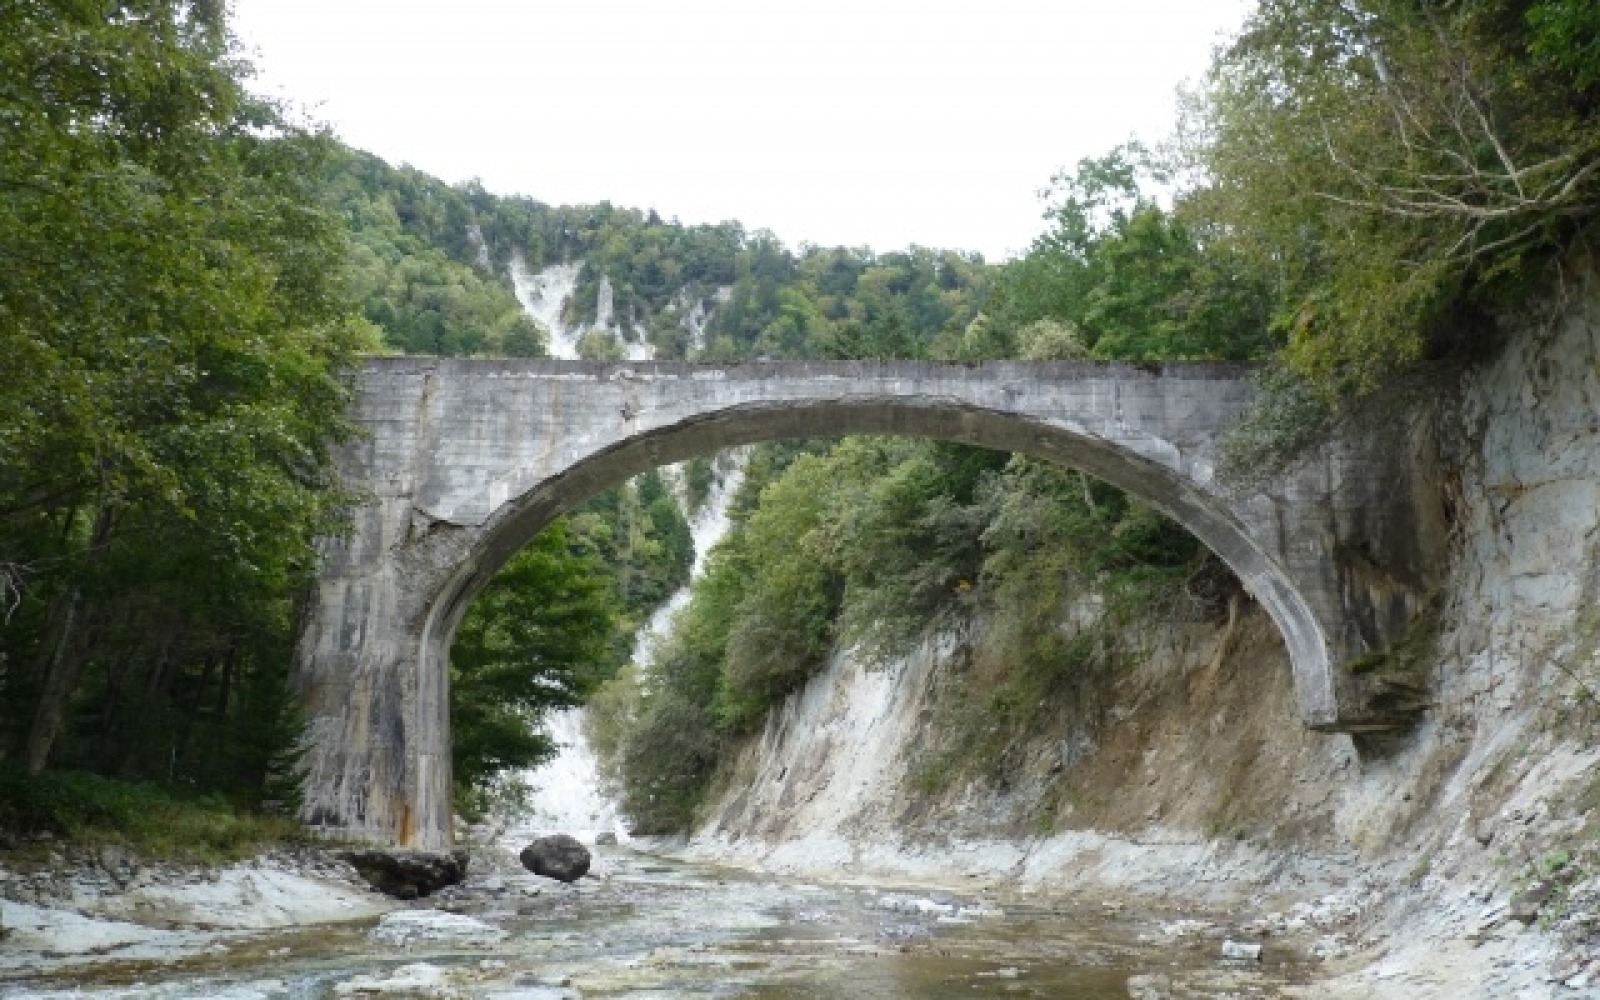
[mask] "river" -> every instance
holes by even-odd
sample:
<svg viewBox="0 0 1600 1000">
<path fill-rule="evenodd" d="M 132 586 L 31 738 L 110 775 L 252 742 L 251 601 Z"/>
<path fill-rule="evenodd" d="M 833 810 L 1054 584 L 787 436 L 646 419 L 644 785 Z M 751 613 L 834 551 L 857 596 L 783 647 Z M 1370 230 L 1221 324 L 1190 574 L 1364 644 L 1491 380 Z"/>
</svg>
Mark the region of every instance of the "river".
<svg viewBox="0 0 1600 1000">
<path fill-rule="evenodd" d="M 502 851 L 481 852 L 466 885 L 384 917 L 331 926 L 243 935 L 185 962 L 111 964 L 76 970 L 69 979 L 0 984 L 0 995 L 17 1000 L 296 1000 L 387 995 L 529 1000 L 695 997 L 800 998 L 960 998 L 1006 996 L 1107 1000 L 1273 996 L 1287 983 L 1303 980 L 1309 970 L 1291 950 L 1267 948 L 1263 962 L 1221 959 L 1222 929 L 1182 913 L 1123 912 L 1097 905 L 975 890 L 938 891 L 877 885 L 812 884 L 676 860 L 621 847 L 598 849 L 596 877 L 568 886 L 527 875 Z M 404 925 L 423 929 L 405 941 L 393 929 Z"/>
</svg>

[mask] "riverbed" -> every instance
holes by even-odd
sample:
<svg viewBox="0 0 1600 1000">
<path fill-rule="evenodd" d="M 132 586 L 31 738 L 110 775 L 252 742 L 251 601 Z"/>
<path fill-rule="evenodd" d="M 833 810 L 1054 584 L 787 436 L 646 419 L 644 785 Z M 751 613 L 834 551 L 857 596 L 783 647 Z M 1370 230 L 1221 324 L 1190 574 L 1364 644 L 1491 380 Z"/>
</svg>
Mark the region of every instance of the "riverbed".
<svg viewBox="0 0 1600 1000">
<path fill-rule="evenodd" d="M 0 995 L 17 1000 L 200 1000 L 301 1000 L 388 995 L 533 1000 L 611 997 L 842 998 L 1043 997 L 1100 1000 L 1275 996 L 1288 984 L 1306 981 L 1312 969 L 1296 948 L 1268 940 L 1259 958 L 1224 959 L 1228 928 L 1194 912 L 1128 912 L 1091 901 L 1049 900 L 1019 894 L 855 884 L 814 884 L 641 853 L 625 848 L 599 848 L 595 876 L 570 886 L 532 877 L 497 855 L 477 862 L 466 884 L 384 915 L 324 926 L 225 935 L 200 953 L 137 961 L 101 961 L 30 978 L 0 981 Z"/>
</svg>

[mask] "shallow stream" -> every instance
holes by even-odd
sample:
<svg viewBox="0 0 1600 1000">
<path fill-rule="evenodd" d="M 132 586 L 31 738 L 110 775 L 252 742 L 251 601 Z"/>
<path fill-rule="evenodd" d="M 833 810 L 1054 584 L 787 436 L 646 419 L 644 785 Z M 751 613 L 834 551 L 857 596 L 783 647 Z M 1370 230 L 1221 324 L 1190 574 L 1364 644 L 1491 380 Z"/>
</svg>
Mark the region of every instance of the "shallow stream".
<svg viewBox="0 0 1600 1000">
<path fill-rule="evenodd" d="M 423 937 L 402 945 L 374 933 L 374 921 L 226 938 L 226 947 L 185 962 L 108 965 L 52 979 L 0 984 L 0 995 L 15 1000 L 200 1000 L 320 1000 L 343 997 L 434 996 L 507 1000 L 700 997 L 793 998 L 902 998 L 1041 997 L 1092 1000 L 1271 997 L 1309 972 L 1294 952 L 1268 945 L 1261 962 L 1227 962 L 1220 957 L 1222 931 L 1175 913 L 1124 913 L 1101 906 L 1056 904 L 1025 897 L 863 885 L 815 885 L 605 848 L 597 864 L 606 877 L 565 886 L 507 870 L 478 870 L 465 888 L 416 906 L 437 905 L 486 924 L 487 936 L 454 940 Z"/>
</svg>

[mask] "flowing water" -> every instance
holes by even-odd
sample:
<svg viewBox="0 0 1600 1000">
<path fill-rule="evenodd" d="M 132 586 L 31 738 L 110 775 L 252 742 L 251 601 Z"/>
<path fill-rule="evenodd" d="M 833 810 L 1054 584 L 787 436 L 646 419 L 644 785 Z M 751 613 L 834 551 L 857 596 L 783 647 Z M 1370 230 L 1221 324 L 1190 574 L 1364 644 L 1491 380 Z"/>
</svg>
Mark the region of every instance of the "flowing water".
<svg viewBox="0 0 1600 1000">
<path fill-rule="evenodd" d="M 624 848 L 602 848 L 597 861 L 605 876 L 566 886 L 500 867 L 479 872 L 444 904 L 479 921 L 490 934 L 482 940 L 415 940 L 402 945 L 365 923 L 229 939 L 229 950 L 178 966 L 123 965 L 65 982 L 0 983 L 0 995 L 19 1000 L 201 1000 L 316 1000 L 352 996 L 444 996 L 493 1000 L 570 1000 L 574 998 L 902 998 L 1041 997 L 1092 1000 L 1270 997 L 1306 972 L 1296 961 L 1269 948 L 1263 963 L 1225 963 L 1215 936 L 1184 934 L 1177 914 L 1125 916 L 1093 905 L 1046 902 L 1025 897 L 798 883 L 741 871 L 663 859 Z"/>
</svg>

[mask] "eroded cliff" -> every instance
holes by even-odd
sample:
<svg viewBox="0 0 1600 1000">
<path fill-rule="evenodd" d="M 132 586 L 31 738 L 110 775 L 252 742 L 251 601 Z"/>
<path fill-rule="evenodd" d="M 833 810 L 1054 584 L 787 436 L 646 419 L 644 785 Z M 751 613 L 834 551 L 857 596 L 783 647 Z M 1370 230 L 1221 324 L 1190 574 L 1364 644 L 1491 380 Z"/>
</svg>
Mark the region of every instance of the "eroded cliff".
<svg viewBox="0 0 1600 1000">
<path fill-rule="evenodd" d="M 969 736 L 1013 711 L 1017 688 L 985 665 L 989 623 L 970 619 L 888 666 L 864 666 L 844 650 L 745 747 L 690 848 L 693 853 L 816 873 L 979 879 L 1050 890 L 1170 894 L 1261 908 L 1307 899 L 1330 960 L 1348 964 L 1329 996 L 1566 996 L 1600 981 L 1600 940 L 1590 934 L 1600 912 L 1600 770 L 1600 605 L 1600 273 L 1589 260 L 1575 267 L 1548 313 L 1527 319 L 1494 358 L 1444 378 L 1413 430 L 1425 438 L 1438 524 L 1415 529 L 1448 532 L 1448 558 L 1429 569 L 1437 592 L 1398 650 L 1363 669 L 1393 670 L 1396 658 L 1423 684 L 1428 708 L 1410 733 L 1366 737 L 1309 733 L 1296 720 L 1285 649 L 1266 615 L 1239 596 L 1209 609 L 1175 609 L 1122 644 L 1134 654 L 1063 678 L 1030 707 L 1025 734 L 994 723 L 988 741 Z M 1066 634 L 1093 624 L 1091 605 L 1062 616 Z"/>
</svg>

